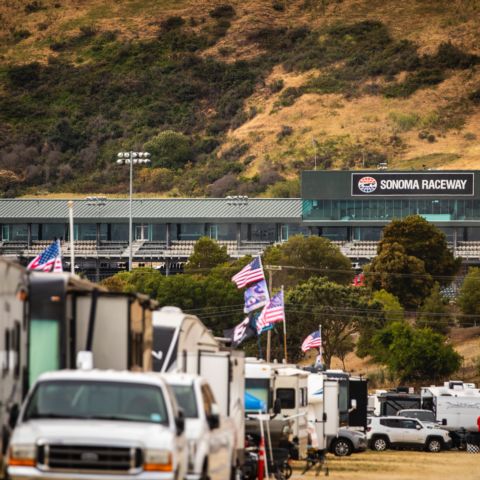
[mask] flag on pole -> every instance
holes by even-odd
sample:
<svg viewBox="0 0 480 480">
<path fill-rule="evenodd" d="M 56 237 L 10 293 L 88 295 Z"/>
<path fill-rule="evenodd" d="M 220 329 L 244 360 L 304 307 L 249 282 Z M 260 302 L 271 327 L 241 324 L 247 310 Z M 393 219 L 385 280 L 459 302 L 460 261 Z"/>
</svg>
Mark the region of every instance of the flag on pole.
<svg viewBox="0 0 480 480">
<path fill-rule="evenodd" d="M 34 270 L 48 272 L 62 272 L 63 270 L 61 256 L 61 252 L 60 241 L 56 240 L 49 246 L 40 254 L 33 259 L 27 267 L 28 270 Z"/>
<path fill-rule="evenodd" d="M 281 290 L 276 294 L 274 295 L 261 312 L 260 316 L 257 321 L 257 333 L 260 333 L 270 326 L 274 323 L 285 321 L 284 301 L 283 290 Z"/>
<path fill-rule="evenodd" d="M 245 291 L 244 296 L 245 300 L 244 307 L 244 313 L 249 313 L 253 311 L 266 305 L 269 300 L 269 294 L 267 285 L 264 279 L 259 282 L 249 287 Z"/>
<path fill-rule="evenodd" d="M 321 336 L 319 331 L 315 331 L 307 337 L 305 339 L 302 344 L 301 348 L 303 352 L 305 352 L 313 348 L 317 348 L 321 347 L 322 343 L 322 341 Z"/>
<path fill-rule="evenodd" d="M 252 283 L 265 279 L 263 268 L 261 262 L 260 257 L 256 257 L 247 265 L 239 272 L 230 279 L 237 285 L 237 288 L 242 288 Z"/>
<path fill-rule="evenodd" d="M 353 278 L 352 285 L 355 286 L 360 287 L 364 287 L 365 285 L 365 275 L 364 273 L 360 273 L 360 274 L 355 275 L 354 280 Z"/>
<path fill-rule="evenodd" d="M 224 330 L 224 337 L 232 339 L 232 347 L 234 348 L 241 344 L 244 341 L 250 338 L 255 336 L 255 331 L 252 327 L 250 323 L 250 318 L 246 317 L 243 321 L 232 329 Z"/>
</svg>

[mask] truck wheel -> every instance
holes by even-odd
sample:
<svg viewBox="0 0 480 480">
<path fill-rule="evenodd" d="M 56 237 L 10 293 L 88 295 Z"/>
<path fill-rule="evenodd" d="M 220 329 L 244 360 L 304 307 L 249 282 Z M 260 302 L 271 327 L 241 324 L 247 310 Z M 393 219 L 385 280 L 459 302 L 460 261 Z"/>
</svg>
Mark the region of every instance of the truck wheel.
<svg viewBox="0 0 480 480">
<path fill-rule="evenodd" d="M 349 456 L 351 455 L 353 451 L 353 447 L 351 442 L 347 439 L 343 438 L 337 438 L 333 443 L 332 447 L 332 451 L 337 457 Z"/>
<path fill-rule="evenodd" d="M 386 437 L 382 436 L 378 436 L 373 438 L 371 446 L 372 450 L 379 451 L 384 451 L 388 449 L 388 440 Z"/>
<path fill-rule="evenodd" d="M 443 447 L 443 443 L 441 439 L 437 438 L 433 437 L 435 438 L 429 438 L 426 443 L 426 450 L 433 453 L 436 453 L 441 451 Z"/>
</svg>

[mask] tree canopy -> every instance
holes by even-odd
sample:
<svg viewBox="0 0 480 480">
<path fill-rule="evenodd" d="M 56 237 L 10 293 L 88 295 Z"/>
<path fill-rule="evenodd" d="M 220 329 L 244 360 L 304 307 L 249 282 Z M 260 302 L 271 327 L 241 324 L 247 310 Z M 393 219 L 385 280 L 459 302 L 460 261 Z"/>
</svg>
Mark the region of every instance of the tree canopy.
<svg viewBox="0 0 480 480">
<path fill-rule="evenodd" d="M 220 246 L 216 241 L 206 237 L 202 237 L 194 244 L 194 249 L 185 267 L 186 272 L 202 271 L 203 270 L 209 269 L 227 262 L 230 258 L 227 252 L 226 246 Z"/>
<path fill-rule="evenodd" d="M 430 381 L 437 382 L 448 377 L 460 368 L 462 357 L 455 351 L 451 345 L 446 343 L 444 336 L 427 328 L 415 328 L 404 322 L 392 322 L 386 326 L 375 335 L 374 340 L 375 347 L 371 353 L 376 361 L 383 363 L 402 382 L 415 382 Z"/>
<path fill-rule="evenodd" d="M 461 319 L 461 323 L 466 326 L 470 325 L 473 320 L 478 321 L 480 318 L 480 268 L 471 267 L 463 282 L 457 302 L 461 309 L 463 314 L 468 315 L 473 315 L 473 317 L 464 317 Z"/>
<path fill-rule="evenodd" d="M 280 245 L 268 247 L 263 254 L 264 265 L 280 265 L 286 267 L 279 271 L 275 271 L 273 277 L 273 285 L 278 288 L 283 284 L 286 288 L 294 286 L 313 277 L 323 276 L 329 280 L 342 284 L 350 284 L 354 275 L 350 260 L 342 254 L 339 248 L 327 239 L 315 236 L 305 237 L 301 235 L 291 236 L 288 241 Z"/>
<path fill-rule="evenodd" d="M 420 315 L 416 322 L 417 327 L 429 327 L 434 331 L 439 333 L 446 334 L 449 329 L 449 323 L 451 319 L 446 301 L 446 300 L 441 293 L 440 289 L 440 285 L 436 282 L 430 294 L 426 299 L 420 310 Z"/>
<path fill-rule="evenodd" d="M 400 220 L 394 220 L 387 225 L 383 231 L 383 237 L 379 245 L 379 253 L 392 244 L 397 243 L 403 246 L 406 255 L 415 257 L 423 261 L 425 270 L 428 274 L 434 277 L 442 285 L 446 285 L 451 282 L 451 278 L 445 278 L 454 276 L 459 270 L 461 263 L 461 259 L 455 259 L 453 253 L 448 247 L 445 234 L 434 225 L 418 215 L 413 215 Z"/>
<path fill-rule="evenodd" d="M 287 348 L 290 361 L 298 361 L 301 357 L 300 345 L 305 337 L 322 326 L 323 352 L 324 362 L 328 369 L 334 355 L 345 356 L 345 347 L 349 345 L 353 348 L 353 344 L 347 341 L 353 334 L 358 332 L 363 324 L 370 320 L 370 316 L 376 308 L 381 315 L 379 306 L 375 307 L 369 306 L 367 293 L 365 289 L 356 287 L 341 285 L 330 281 L 326 278 L 312 277 L 307 281 L 290 290 L 286 296 L 286 306 L 288 341 Z"/>
<path fill-rule="evenodd" d="M 371 286 L 375 290 L 384 290 L 396 296 L 404 307 L 416 308 L 421 304 L 423 300 L 430 292 L 433 282 L 431 275 L 426 272 L 423 260 L 411 255 L 407 254 L 405 248 L 399 243 L 394 242 L 383 244 L 378 254 L 365 269 L 367 285 Z"/>
</svg>

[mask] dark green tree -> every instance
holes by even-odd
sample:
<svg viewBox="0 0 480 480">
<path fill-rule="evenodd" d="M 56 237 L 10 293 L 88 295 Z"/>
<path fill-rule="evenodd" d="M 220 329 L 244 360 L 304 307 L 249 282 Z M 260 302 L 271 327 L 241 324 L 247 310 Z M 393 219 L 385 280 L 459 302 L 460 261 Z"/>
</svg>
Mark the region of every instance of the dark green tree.
<svg viewBox="0 0 480 480">
<path fill-rule="evenodd" d="M 429 293 L 433 284 L 432 276 L 426 272 L 424 262 L 420 259 L 414 256 L 407 254 L 405 248 L 399 243 L 393 242 L 383 244 L 378 254 L 369 265 L 365 268 L 366 280 L 368 285 L 374 290 L 384 290 L 392 294 L 397 297 L 403 306 L 414 308 L 418 307 Z"/>
<path fill-rule="evenodd" d="M 165 130 L 147 142 L 144 146 L 152 155 L 152 164 L 157 167 L 176 168 L 180 168 L 190 161 L 194 158 L 194 153 L 189 138 L 182 133 L 170 130 Z"/>
<path fill-rule="evenodd" d="M 400 382 L 411 382 L 418 383 L 426 381 L 438 382 L 456 372 L 461 365 L 462 357 L 455 351 L 451 345 L 447 344 L 444 336 L 427 328 L 417 329 L 405 322 L 392 322 L 379 331 L 374 338 L 375 348 L 372 352 L 374 360 L 386 365 L 390 371 L 397 377 Z"/>
<path fill-rule="evenodd" d="M 185 272 L 193 272 L 197 271 L 208 270 L 216 266 L 226 263 L 230 258 L 227 252 L 226 246 L 221 246 L 214 240 L 208 237 L 201 237 L 195 244 L 194 249 L 185 267 Z"/>
<path fill-rule="evenodd" d="M 463 282 L 457 302 L 460 307 L 463 314 L 471 316 L 469 317 L 461 317 L 460 320 L 461 324 L 465 326 L 470 326 L 474 322 L 478 322 L 480 319 L 480 268 L 472 267 L 469 270 Z"/>
<path fill-rule="evenodd" d="M 400 220 L 394 220 L 384 228 L 383 237 L 379 245 L 379 253 L 394 243 L 402 245 L 405 250 L 406 255 L 415 257 L 423 261 L 425 270 L 431 276 L 436 278 L 442 286 L 448 285 L 451 281 L 451 277 L 457 273 L 461 264 L 461 259 L 455 259 L 453 253 L 448 247 L 445 235 L 442 231 L 419 215 L 413 215 Z"/>
<path fill-rule="evenodd" d="M 443 334 L 449 333 L 449 324 L 451 319 L 447 302 L 441 293 L 440 289 L 440 285 L 436 282 L 429 296 L 425 300 L 420 310 L 420 315 L 416 322 L 417 327 L 423 328 L 424 327 L 429 327 L 434 331 Z"/>
<path fill-rule="evenodd" d="M 381 314 L 379 306 L 373 307 L 369 305 L 366 289 L 350 286 L 340 285 L 330 281 L 326 278 L 312 277 L 306 282 L 290 290 L 286 296 L 286 310 L 288 341 L 287 348 L 290 362 L 300 360 L 302 354 L 300 348 L 302 342 L 305 337 L 322 326 L 323 352 L 324 361 L 328 369 L 333 355 L 344 355 L 347 339 L 360 330 L 363 324 L 371 320 L 370 316 L 376 314 L 375 309 Z"/>
<path fill-rule="evenodd" d="M 279 288 L 282 284 L 286 288 L 294 286 L 313 277 L 325 277 L 329 280 L 343 284 L 350 284 L 354 275 L 350 260 L 341 253 L 340 249 L 326 238 L 314 236 L 306 237 L 297 235 L 290 237 L 288 241 L 280 245 L 270 247 L 266 249 L 263 255 L 264 265 L 279 265 L 283 267 L 281 271 L 273 270 L 273 288 Z"/>
</svg>

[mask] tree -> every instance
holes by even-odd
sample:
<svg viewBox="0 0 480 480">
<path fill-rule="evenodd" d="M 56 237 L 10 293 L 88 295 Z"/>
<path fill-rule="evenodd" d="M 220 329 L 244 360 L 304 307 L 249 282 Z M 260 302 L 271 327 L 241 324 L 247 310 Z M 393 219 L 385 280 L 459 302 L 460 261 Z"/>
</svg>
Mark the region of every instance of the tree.
<svg viewBox="0 0 480 480">
<path fill-rule="evenodd" d="M 417 327 L 429 327 L 434 331 L 445 335 L 449 329 L 449 325 L 450 317 L 448 308 L 446 304 L 446 300 L 442 295 L 440 289 L 440 285 L 436 282 L 430 294 L 426 299 L 420 310 L 420 315 L 416 322 Z"/>
<path fill-rule="evenodd" d="M 387 321 L 402 321 L 404 318 L 404 310 L 399 301 L 397 297 L 383 289 L 375 292 L 372 297 L 373 302 L 377 302 L 381 304 L 382 308 L 385 313 L 385 317 Z"/>
<path fill-rule="evenodd" d="M 468 315 L 472 315 L 475 317 L 465 318 L 461 319 L 462 325 L 466 326 L 470 325 L 472 321 L 478 321 L 480 318 L 480 268 L 476 267 L 471 267 L 463 282 L 457 302 L 461 309 L 463 314 Z"/>
<path fill-rule="evenodd" d="M 151 153 L 153 166 L 157 167 L 176 168 L 180 168 L 193 159 L 194 153 L 189 138 L 183 134 L 172 130 L 165 130 L 154 137 L 144 145 L 144 148 Z"/>
<path fill-rule="evenodd" d="M 198 270 L 210 269 L 216 266 L 227 262 L 230 258 L 227 252 L 226 246 L 220 246 L 216 241 L 206 237 L 200 237 L 195 244 L 194 249 L 185 267 L 185 271 L 188 272 Z"/>
<path fill-rule="evenodd" d="M 385 364 L 392 373 L 402 382 L 413 382 L 418 383 L 426 381 L 438 382 L 456 372 L 461 365 L 462 357 L 455 351 L 451 345 L 446 343 L 444 336 L 427 328 L 416 329 L 405 322 L 394 322 L 387 325 L 375 335 L 374 342 L 377 348 L 372 352 L 375 360 Z"/>
<path fill-rule="evenodd" d="M 353 278 L 354 273 L 349 259 L 343 255 L 338 247 L 327 239 L 315 236 L 305 237 L 301 235 L 294 235 L 286 242 L 277 246 L 268 247 L 263 254 L 264 265 L 280 265 L 286 267 L 280 271 L 275 271 L 273 275 L 274 286 L 278 288 L 282 285 L 286 287 L 294 286 L 313 277 L 323 276 L 332 281 L 343 284 L 350 284 Z"/>
<path fill-rule="evenodd" d="M 359 331 L 363 322 L 369 321 L 371 313 L 375 308 L 369 307 L 365 289 L 349 286 L 340 285 L 330 281 L 326 278 L 312 277 L 306 282 L 299 285 L 288 292 L 286 296 L 286 313 L 288 338 L 287 347 L 289 359 L 294 362 L 301 358 L 300 345 L 305 337 L 322 326 L 323 354 L 325 365 L 329 368 L 333 356 L 345 353 L 346 340 Z"/>
<path fill-rule="evenodd" d="M 461 265 L 461 259 L 455 259 L 453 253 L 448 247 L 445 235 L 442 231 L 419 215 L 413 215 L 400 220 L 394 220 L 383 229 L 383 237 L 379 245 L 379 254 L 385 248 L 394 243 L 402 245 L 405 250 L 406 255 L 415 257 L 423 261 L 425 270 L 428 274 L 434 277 L 438 277 L 439 283 L 443 286 L 448 285 L 451 281 L 451 277 L 457 273 Z"/>
<path fill-rule="evenodd" d="M 365 269 L 366 280 L 368 285 L 374 290 L 384 290 L 392 294 L 397 297 L 403 306 L 416 308 L 420 305 L 425 297 L 429 294 L 433 281 L 431 277 L 425 270 L 424 262 L 420 259 L 414 256 L 407 254 L 405 249 L 400 243 L 384 243 L 379 253 Z"/>
</svg>

